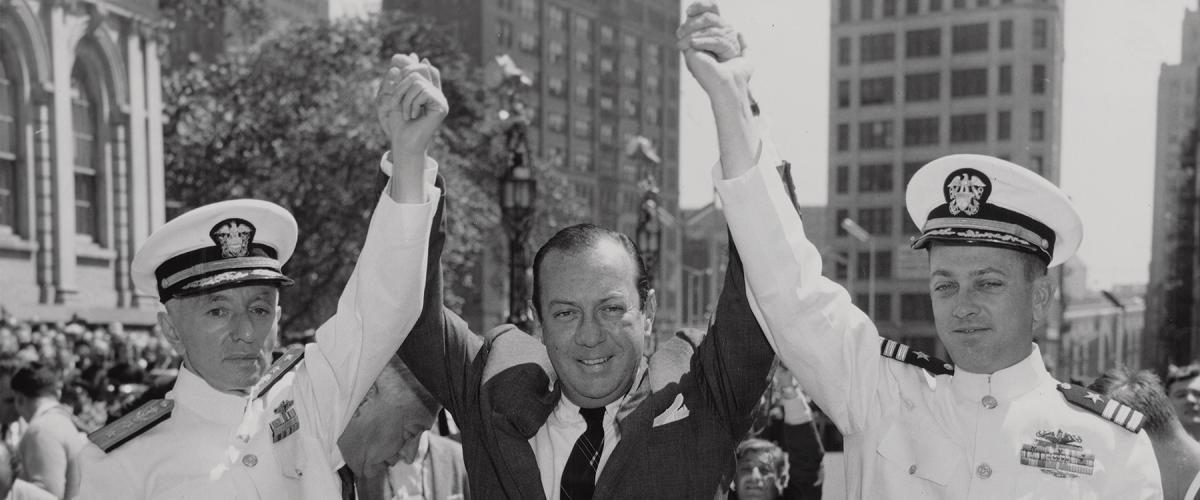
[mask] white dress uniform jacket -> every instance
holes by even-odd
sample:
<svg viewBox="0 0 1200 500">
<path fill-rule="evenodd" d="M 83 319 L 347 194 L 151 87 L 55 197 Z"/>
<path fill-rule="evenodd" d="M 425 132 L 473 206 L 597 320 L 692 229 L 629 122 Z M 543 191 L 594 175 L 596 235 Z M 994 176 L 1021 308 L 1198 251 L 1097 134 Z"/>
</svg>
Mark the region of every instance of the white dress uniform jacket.
<svg viewBox="0 0 1200 500">
<path fill-rule="evenodd" d="M 305 346 L 305 358 L 262 397 L 253 400 L 217 391 L 192 372 L 183 369 L 169 398 L 175 401 L 170 418 L 107 454 L 92 444 L 82 452 L 84 464 L 79 499 L 240 499 L 338 499 L 342 491 L 336 469 L 342 461 L 336 442 L 356 407 L 411 328 L 421 311 L 429 234 L 440 195 L 427 174 L 425 204 L 397 204 L 385 193 L 377 204 L 359 260 L 339 300 L 336 314 L 317 330 L 315 342 Z"/>
<path fill-rule="evenodd" d="M 780 359 L 845 435 L 847 498 L 951 499 L 1150 499 L 1162 497 L 1158 468 L 1149 439 L 1069 404 L 1056 389 L 1057 383 L 1045 369 L 1037 348 L 1022 362 L 990 375 L 963 372 L 935 377 L 917 367 L 881 355 L 881 338 L 870 319 L 852 304 L 847 291 L 821 274 L 821 255 L 806 238 L 801 220 L 790 202 L 773 160 L 764 155 L 758 166 L 738 178 L 723 180 L 719 167 L 712 172 L 734 240 L 743 256 L 752 303 Z"/>
</svg>

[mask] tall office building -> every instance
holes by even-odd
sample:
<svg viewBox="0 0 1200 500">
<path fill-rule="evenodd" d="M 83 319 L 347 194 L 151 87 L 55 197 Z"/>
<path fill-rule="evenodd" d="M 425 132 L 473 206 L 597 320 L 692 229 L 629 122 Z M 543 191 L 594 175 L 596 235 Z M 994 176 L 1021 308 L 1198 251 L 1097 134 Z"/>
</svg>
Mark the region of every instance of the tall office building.
<svg viewBox="0 0 1200 500">
<path fill-rule="evenodd" d="M 1062 2 L 1058 0 L 832 0 L 829 196 L 827 243 L 821 248 L 830 277 L 846 285 L 858 305 L 867 311 L 871 270 L 869 244 L 855 240 L 840 224 L 849 217 L 870 234 L 874 247 L 875 300 L 872 315 L 882 334 L 928 352 L 946 353 L 936 340 L 928 289 L 928 262 L 925 252 L 910 250 L 910 238 L 919 233 L 905 211 L 904 192 L 908 181 L 920 166 L 940 156 L 955 153 L 981 153 L 1008 159 L 1058 182 L 1062 60 Z"/>
<path fill-rule="evenodd" d="M 498 55 L 509 54 L 519 67 L 533 76 L 534 89 L 527 95 L 536 112 L 531 138 L 535 152 L 569 180 L 575 195 L 590 206 L 590 221 L 634 236 L 643 189 L 638 185 L 640 164 L 626 155 L 625 146 L 637 135 L 651 139 L 662 160 L 657 173 L 661 204 L 667 214 L 678 214 L 678 136 L 680 59 L 674 44 L 680 9 L 680 0 L 609 0 L 598 2 L 579 0 L 384 0 L 383 9 L 427 14 L 454 25 L 467 53 L 484 65 Z M 657 323 L 667 329 L 679 323 L 680 285 L 680 229 L 677 224 L 665 224 L 656 288 L 658 304 Z M 488 319 L 497 313 L 484 311 Z"/>
<path fill-rule="evenodd" d="M 1146 296 L 1146 330 L 1150 335 L 1144 344 L 1143 361 L 1147 367 L 1164 369 L 1168 362 L 1181 363 L 1200 354 L 1200 344 L 1191 341 L 1194 324 L 1193 278 L 1195 266 L 1195 211 L 1196 206 L 1195 159 L 1197 86 L 1200 69 L 1200 12 L 1189 10 L 1184 15 L 1181 62 L 1174 65 L 1161 65 L 1158 87 L 1155 174 L 1150 278 Z"/>
</svg>

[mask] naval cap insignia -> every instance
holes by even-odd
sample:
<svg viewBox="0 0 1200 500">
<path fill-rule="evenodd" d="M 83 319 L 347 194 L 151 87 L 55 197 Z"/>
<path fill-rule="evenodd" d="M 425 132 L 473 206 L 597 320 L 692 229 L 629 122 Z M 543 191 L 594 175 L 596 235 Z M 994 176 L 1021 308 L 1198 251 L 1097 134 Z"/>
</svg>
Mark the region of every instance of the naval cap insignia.
<svg viewBox="0 0 1200 500">
<path fill-rule="evenodd" d="M 963 168 L 952 172 L 947 178 L 944 190 L 944 195 L 951 215 L 961 215 L 972 216 L 977 214 L 982 204 L 986 202 L 991 193 L 992 186 L 989 178 L 977 170 L 969 168 Z"/>
<path fill-rule="evenodd" d="M 233 218 L 221 221 L 210 230 L 209 236 L 221 250 L 222 258 L 230 258 L 243 257 L 249 254 L 250 246 L 253 241 L 256 230 L 254 225 L 243 219 Z"/>
</svg>

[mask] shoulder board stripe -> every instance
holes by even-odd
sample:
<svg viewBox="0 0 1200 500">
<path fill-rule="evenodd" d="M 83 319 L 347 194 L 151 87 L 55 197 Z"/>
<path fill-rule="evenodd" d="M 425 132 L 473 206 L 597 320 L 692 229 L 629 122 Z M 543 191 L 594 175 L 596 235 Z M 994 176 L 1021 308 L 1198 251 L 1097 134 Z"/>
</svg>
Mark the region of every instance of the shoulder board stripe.
<svg viewBox="0 0 1200 500">
<path fill-rule="evenodd" d="M 88 439 L 106 453 L 113 450 L 168 418 L 173 408 L 174 401 L 167 399 L 157 399 L 148 402 L 114 422 L 89 434 Z"/>
<path fill-rule="evenodd" d="M 294 346 L 285 351 L 269 368 L 255 385 L 253 392 L 256 398 L 262 397 L 290 370 L 303 359 L 305 351 L 304 346 Z"/>
<path fill-rule="evenodd" d="M 1116 400 L 1104 396 L 1080 386 L 1064 383 L 1060 383 L 1057 388 L 1068 402 L 1085 409 L 1134 433 L 1140 431 L 1145 422 L 1144 414 Z"/>
<path fill-rule="evenodd" d="M 882 356 L 921 368 L 935 375 L 953 375 L 954 371 L 953 365 L 919 351 L 912 350 L 909 346 L 886 338 L 882 338 L 880 352 Z"/>
</svg>

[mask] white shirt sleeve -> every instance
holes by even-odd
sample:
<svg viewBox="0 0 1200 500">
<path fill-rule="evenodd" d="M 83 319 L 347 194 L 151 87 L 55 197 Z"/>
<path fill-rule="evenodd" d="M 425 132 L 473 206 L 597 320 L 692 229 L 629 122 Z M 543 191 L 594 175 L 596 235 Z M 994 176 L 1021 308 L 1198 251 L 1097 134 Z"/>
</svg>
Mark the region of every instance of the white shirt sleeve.
<svg viewBox="0 0 1200 500">
<path fill-rule="evenodd" d="M 403 342 L 422 309 L 430 230 L 441 193 L 433 184 L 438 164 L 427 158 L 425 181 L 425 202 L 420 204 L 400 204 L 392 200 L 385 187 L 372 216 L 367 235 L 355 267 L 338 302 L 336 313 L 316 331 L 316 342 L 306 346 L 305 361 L 307 380 L 297 380 L 298 396 L 309 399 L 310 408 L 318 416 L 317 429 L 333 464 L 341 459 L 336 443 L 358 403 Z"/>
<path fill-rule="evenodd" d="M 870 416 L 879 412 L 879 398 L 891 384 L 884 382 L 880 340 L 875 326 L 863 312 L 853 305 L 847 292 L 838 284 L 821 275 L 822 261 L 819 252 L 806 237 L 800 216 L 791 203 L 777 169 L 777 160 L 765 153 L 756 166 L 738 178 L 724 179 L 719 164 L 713 170 L 714 184 L 723 204 L 725 216 L 744 265 L 752 309 L 779 357 L 808 393 L 846 435 L 863 429 Z"/>
</svg>

